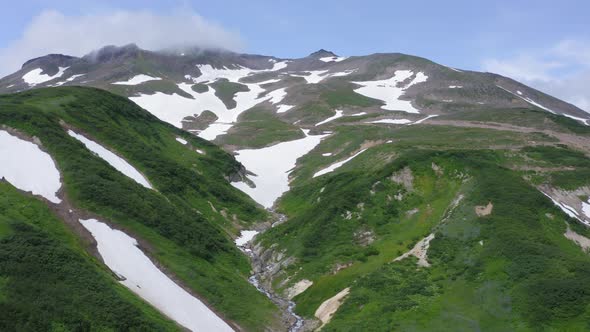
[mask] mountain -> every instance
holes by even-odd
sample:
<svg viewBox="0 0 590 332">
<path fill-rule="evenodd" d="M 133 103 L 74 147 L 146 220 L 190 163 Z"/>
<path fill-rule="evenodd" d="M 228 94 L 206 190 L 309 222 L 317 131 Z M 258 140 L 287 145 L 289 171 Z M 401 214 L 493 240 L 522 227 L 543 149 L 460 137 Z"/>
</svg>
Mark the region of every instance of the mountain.
<svg viewBox="0 0 590 332">
<path fill-rule="evenodd" d="M 0 314 L 3 330 L 20 329 L 37 312 L 45 313 L 34 321 L 41 331 L 54 326 L 122 329 L 111 304 L 124 306 L 126 328 L 151 330 L 179 328 L 221 330 L 311 330 L 321 327 L 321 331 L 458 330 L 588 330 L 590 290 L 590 113 L 501 75 L 450 68 L 419 57 L 396 53 L 344 57 L 322 49 L 303 58 L 291 59 L 200 49 L 152 52 L 129 45 L 122 47 L 108 46 L 83 57 L 50 55 L 27 61 L 19 71 L 0 80 L 0 139 L 8 167 L 0 169 L 3 209 L 0 213 L 0 267 L 0 298 L 6 298 L 4 312 L 20 312 L 16 320 Z M 45 247 L 76 257 L 75 263 L 51 254 L 43 262 L 96 276 L 92 282 L 110 291 L 90 293 L 83 309 L 101 313 L 92 319 L 82 313 L 60 318 L 85 285 L 77 273 L 53 293 L 46 293 L 51 281 L 71 275 L 58 269 L 38 272 L 39 261 L 21 262 L 22 250 L 45 251 Z M 19 290 L 34 285 L 56 309 L 49 312 L 29 297 L 18 298 Z M 200 311 L 185 315 L 170 299 Z M 153 287 L 152 276 L 171 289 Z M 44 236 L 48 244 L 34 240 Z"/>
</svg>

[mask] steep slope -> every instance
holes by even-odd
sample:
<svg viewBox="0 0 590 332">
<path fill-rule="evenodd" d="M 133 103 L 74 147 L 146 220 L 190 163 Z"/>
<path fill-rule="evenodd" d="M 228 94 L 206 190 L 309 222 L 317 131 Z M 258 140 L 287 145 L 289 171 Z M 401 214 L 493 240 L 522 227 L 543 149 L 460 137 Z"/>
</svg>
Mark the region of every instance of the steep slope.
<svg viewBox="0 0 590 332">
<path fill-rule="evenodd" d="M 96 259 L 87 254 L 82 243 L 53 214 L 47 206 L 33 198 L 24 196 L 5 182 L 0 182 L 0 291 L 0 328 L 4 331 L 31 330 L 39 331 L 84 329 L 85 330 L 180 330 L 180 327 L 162 317 L 159 313 L 132 295 L 129 291 L 117 284 L 109 273 L 100 267 Z"/>
<path fill-rule="evenodd" d="M 281 325 L 279 312 L 269 300 L 248 283 L 249 263 L 231 241 L 239 229 L 256 221 L 265 219 L 265 213 L 254 206 L 246 195 L 234 189 L 227 179 L 241 174 L 241 166 L 231 157 L 213 145 L 162 122 L 124 98 L 97 89 L 65 88 L 42 89 L 0 97 L 0 121 L 3 129 L 13 135 L 37 144 L 53 158 L 61 176 L 62 189 L 57 192 L 60 201 L 46 202 L 72 230 L 85 239 L 91 251 L 95 253 L 95 241 L 88 231 L 79 224 L 78 219 L 95 219 L 121 230 L 138 241 L 141 249 L 166 273 L 182 283 L 183 287 L 203 300 L 236 328 L 254 330 Z M 122 158 L 149 181 L 150 186 L 146 187 L 119 170 L 107 156 L 92 151 L 71 133 L 82 135 Z M 244 296 L 249 299 L 250 306 L 243 306 Z M 102 254 L 99 241 L 98 252 Z"/>
</svg>

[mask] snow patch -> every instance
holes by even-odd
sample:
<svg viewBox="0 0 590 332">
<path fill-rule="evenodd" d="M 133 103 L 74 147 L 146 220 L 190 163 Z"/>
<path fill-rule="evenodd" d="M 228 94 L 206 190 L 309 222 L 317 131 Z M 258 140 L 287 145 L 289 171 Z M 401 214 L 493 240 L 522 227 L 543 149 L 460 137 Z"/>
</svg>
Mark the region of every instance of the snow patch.
<svg viewBox="0 0 590 332">
<path fill-rule="evenodd" d="M 332 156 L 332 153 L 323 153 L 322 156 L 327 157 L 328 156 Z"/>
<path fill-rule="evenodd" d="M 152 187 L 145 177 L 135 168 L 125 160 L 98 143 L 89 139 L 82 135 L 78 134 L 71 130 L 68 130 L 68 134 L 85 145 L 87 149 L 91 151 L 104 160 L 114 168 L 120 172 L 146 188 L 153 189 Z"/>
<path fill-rule="evenodd" d="M 334 120 L 339 118 L 343 116 L 343 111 L 341 110 L 335 110 L 335 115 L 328 118 L 314 125 L 316 126 L 316 127 Z"/>
<path fill-rule="evenodd" d="M 366 123 L 379 124 L 407 124 L 412 122 L 411 120 L 405 119 L 380 119 L 382 120 L 378 120 L 369 122 L 364 122 Z"/>
<path fill-rule="evenodd" d="M 309 130 L 304 130 L 306 137 L 301 139 L 276 144 L 272 146 L 260 149 L 246 149 L 237 151 L 236 159 L 240 162 L 250 171 L 257 175 L 247 177 L 257 186 L 253 189 L 243 182 L 233 182 L 232 185 L 246 193 L 253 199 L 266 208 L 271 208 L 275 201 L 285 192 L 289 190 L 289 173 L 295 168 L 297 159 L 306 154 L 317 146 L 326 135 L 309 135 Z"/>
<path fill-rule="evenodd" d="M 161 78 L 157 77 L 153 77 L 148 75 L 142 74 L 140 74 L 133 77 L 126 81 L 113 82 L 112 84 L 121 85 L 136 85 L 149 81 L 157 80 L 161 80 Z"/>
<path fill-rule="evenodd" d="M 457 85 L 450 85 L 449 88 L 452 89 L 463 88 L 463 86 Z"/>
<path fill-rule="evenodd" d="M 340 62 L 345 60 L 349 57 L 330 56 L 332 57 L 325 57 L 319 58 L 320 61 L 327 62 Z"/>
<path fill-rule="evenodd" d="M 582 210 L 585 215 L 590 218 L 590 200 L 587 202 L 582 202 Z"/>
<path fill-rule="evenodd" d="M 56 194 L 61 187 L 60 174 L 50 155 L 40 149 L 38 145 L 21 139 L 8 133 L 9 132 L 0 129 L 0 178 L 4 178 L 15 187 L 26 192 L 31 192 L 35 195 L 39 195 L 56 204 L 62 203 Z"/>
<path fill-rule="evenodd" d="M 289 105 L 284 104 L 280 105 L 277 105 L 277 113 L 284 113 L 288 111 L 294 107 L 294 105 Z"/>
<path fill-rule="evenodd" d="M 362 149 L 360 151 L 348 158 L 339 162 L 333 164 L 317 172 L 313 175 L 313 178 L 332 172 L 342 166 L 362 153 L 368 149 Z"/>
<path fill-rule="evenodd" d="M 429 78 L 424 73 L 418 72 L 410 83 L 403 87 L 397 87 L 400 83 L 408 79 L 415 74 L 409 70 L 397 70 L 392 78 L 383 80 L 371 81 L 351 82 L 362 86 L 354 90 L 356 92 L 365 96 L 383 101 L 386 104 L 380 107 L 386 110 L 397 110 L 412 113 L 420 113 L 417 109 L 412 106 L 411 101 L 403 100 L 398 99 L 405 93 L 405 90 L 412 86 L 426 81 Z"/>
<path fill-rule="evenodd" d="M 428 115 L 428 116 L 413 123 L 412 125 L 419 124 L 431 118 L 439 116 L 437 115 Z"/>
<path fill-rule="evenodd" d="M 61 77 L 64 73 L 69 67 L 58 67 L 58 73 L 52 76 L 45 74 L 41 74 L 43 70 L 41 68 L 37 68 L 30 71 L 23 75 L 22 79 L 30 86 L 33 86 Z"/>
<path fill-rule="evenodd" d="M 183 326 L 193 331 L 233 331 L 231 327 L 221 319 L 203 303 L 183 289 L 157 268 L 155 264 L 139 249 L 137 241 L 123 232 L 111 228 L 107 225 L 95 219 L 84 220 L 80 219 L 80 223 L 90 232 L 97 242 L 97 248 L 106 265 L 115 273 L 125 280 L 119 281 L 129 289 L 154 306 L 166 315 Z"/>
<path fill-rule="evenodd" d="M 328 73 L 329 70 L 307 71 L 309 75 L 291 74 L 289 75 L 296 77 L 303 77 L 308 84 L 316 84 L 320 82 L 325 79 L 332 77 L 340 77 L 349 75 L 357 70 L 353 69 L 351 70 L 347 70 L 342 72 Z"/>
<path fill-rule="evenodd" d="M 235 240 L 235 244 L 239 247 L 241 247 L 245 245 L 251 241 L 259 232 L 255 230 L 245 230 L 241 231 L 240 236 Z"/>
<path fill-rule="evenodd" d="M 529 98 L 522 95 L 522 93 L 519 94 L 511 92 L 511 91 L 501 86 L 497 85 L 495 85 L 499 88 L 505 91 L 510 93 L 515 96 L 516 96 L 533 105 L 537 107 L 547 111 L 551 113 L 556 114 L 554 111 L 536 102 Z"/>
<path fill-rule="evenodd" d="M 564 113 L 563 113 L 559 115 L 562 115 L 572 119 L 582 122 L 582 124 L 589 126 L 590 126 L 590 119 L 587 119 L 581 118 Z"/>
<path fill-rule="evenodd" d="M 185 145 L 189 142 L 184 139 L 179 137 L 177 137 L 174 139 L 184 145 Z"/>
</svg>

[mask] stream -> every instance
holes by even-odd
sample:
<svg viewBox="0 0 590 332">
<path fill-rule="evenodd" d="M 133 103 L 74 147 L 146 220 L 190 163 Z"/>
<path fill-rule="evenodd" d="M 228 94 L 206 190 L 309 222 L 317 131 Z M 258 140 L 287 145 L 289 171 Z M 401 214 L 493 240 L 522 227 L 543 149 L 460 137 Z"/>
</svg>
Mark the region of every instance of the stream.
<svg viewBox="0 0 590 332">
<path fill-rule="evenodd" d="M 255 250 L 250 240 L 242 245 L 238 245 L 239 249 L 248 255 L 253 265 L 258 264 L 258 269 L 254 268 L 255 273 L 248 278 L 249 282 L 259 291 L 265 295 L 283 311 L 284 320 L 290 324 L 288 331 L 291 332 L 297 332 L 301 330 L 304 325 L 305 321 L 303 318 L 296 314 L 294 310 L 296 303 L 281 296 L 266 287 L 261 283 L 261 279 L 263 272 L 255 272 L 258 271 L 266 271 L 268 267 Z M 282 214 L 278 214 L 279 219 L 270 226 L 274 227 L 286 221 L 287 217 Z M 261 230 L 259 234 L 265 231 Z"/>
</svg>

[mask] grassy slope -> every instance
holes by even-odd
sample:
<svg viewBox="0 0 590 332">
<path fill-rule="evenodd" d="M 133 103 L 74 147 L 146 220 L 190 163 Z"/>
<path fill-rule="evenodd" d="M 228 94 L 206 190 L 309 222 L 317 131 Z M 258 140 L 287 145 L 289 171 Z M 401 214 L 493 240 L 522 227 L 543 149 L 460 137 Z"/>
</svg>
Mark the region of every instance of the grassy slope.
<svg viewBox="0 0 590 332">
<path fill-rule="evenodd" d="M 424 153 L 411 156 L 412 163 L 447 160 L 449 164 L 470 175 L 472 184 L 467 192 L 467 198 L 447 222 L 439 228 L 429 250 L 429 259 L 433 267 L 416 269 L 412 261 L 388 264 L 359 280 L 348 299 L 325 330 L 330 331 L 376 330 L 437 331 L 484 330 L 488 331 L 507 330 L 586 330 L 589 326 L 590 310 L 587 305 L 590 296 L 589 287 L 590 257 L 562 235 L 566 226 L 564 221 L 573 223 L 545 197 L 522 180 L 520 176 L 496 165 L 497 156 L 488 152 L 450 153 L 439 154 Z M 493 201 L 494 209 L 490 216 L 478 218 L 473 211 L 474 205 L 486 204 Z"/>
<path fill-rule="evenodd" d="M 258 330 L 263 326 L 276 324 L 276 307 L 246 281 L 250 267 L 247 260 L 230 242 L 226 233 L 234 231 L 232 217 L 234 213 L 245 224 L 264 218 L 266 214 L 256 208 L 248 197 L 231 187 L 223 175 L 237 171 L 239 166 L 235 160 L 213 145 L 161 122 L 126 99 L 96 89 L 80 88 L 59 88 L 38 90 L 0 97 L 0 123 L 16 128 L 30 135 L 39 137 L 48 151 L 56 160 L 63 176 L 67 195 L 77 206 L 96 213 L 122 226 L 146 240 L 153 246 L 152 254 L 186 284 L 195 290 L 224 315 L 247 329 Z M 105 162 L 88 151 L 77 141 L 69 137 L 59 123 L 61 119 L 107 146 L 113 148 L 144 173 L 158 191 L 145 189 L 113 169 Z M 204 156 L 175 141 L 175 136 L 182 136 L 194 147 L 206 151 Z M 227 210 L 228 218 L 211 209 L 209 202 L 218 210 Z M 243 298 L 248 298 L 252 306 L 243 306 Z"/>
<path fill-rule="evenodd" d="M 85 251 L 79 240 L 55 217 L 43 203 L 33 198 L 25 197 L 10 185 L 0 181 L 0 330 L 6 331 L 91 330 L 180 330 L 174 323 L 169 321 L 154 309 L 137 298 L 128 290 L 115 282 L 110 272 Z"/>
<path fill-rule="evenodd" d="M 550 138 L 537 134 L 499 133 L 491 130 L 427 126 L 411 126 L 392 130 L 384 126 L 340 127 L 334 136 L 321 143 L 317 149 L 300 160 L 301 167 L 294 171 L 293 189 L 280 202 L 281 211 L 289 215 L 289 222 L 271 229 L 261 237 L 264 244 L 279 243 L 279 247 L 299 260 L 286 271 L 293 277 L 287 286 L 307 277 L 315 284 L 296 298 L 297 312 L 311 317 L 319 304 L 344 288 L 351 286 L 352 293 L 326 330 L 342 331 L 423 330 L 534 330 L 585 329 L 588 313 L 586 308 L 588 289 L 585 273 L 590 260 L 577 246 L 563 237 L 565 216 L 542 195 L 520 178 L 525 172 L 510 171 L 497 165 L 510 164 L 515 152 L 500 149 L 527 145 L 530 141 L 552 143 Z M 587 167 L 588 160 L 583 155 L 554 147 L 533 147 L 517 152 L 550 162 Z M 433 230 L 438 233 L 428 253 L 433 268 L 417 270 L 413 260 L 387 264 Z M 387 202 L 387 195 L 392 196 L 401 188 L 387 179 L 388 175 L 408 165 L 414 173 L 416 191 L 399 202 Z M 357 151 L 363 141 L 392 139 L 393 143 L 373 147 L 330 175 L 309 179 L 314 172 Z M 467 197 L 445 225 L 436 228 L 448 205 L 460 191 Z M 473 212 L 475 205 L 487 204 L 488 200 L 494 201 L 494 214 L 478 220 Z M 372 230 L 378 239 L 367 247 L 361 246 L 354 234 L 362 230 Z M 354 263 L 349 267 L 333 275 L 333 268 L 339 263 Z M 431 167 L 433 161 L 445 170 L 444 176 L 437 176 Z M 346 211 L 360 212 L 360 219 L 345 220 Z M 462 184 L 459 174 L 469 174 L 471 181 Z M 563 281 L 556 280 L 553 268 L 563 273 Z M 406 211 L 418 207 L 418 213 L 408 217 Z M 460 152 L 443 152 L 464 147 L 471 148 Z M 321 157 L 324 152 L 335 152 L 333 157 Z M 538 290 L 548 286 L 550 295 Z M 551 213 L 555 218 L 551 221 L 544 213 Z M 357 203 L 365 203 L 362 211 Z"/>
</svg>

